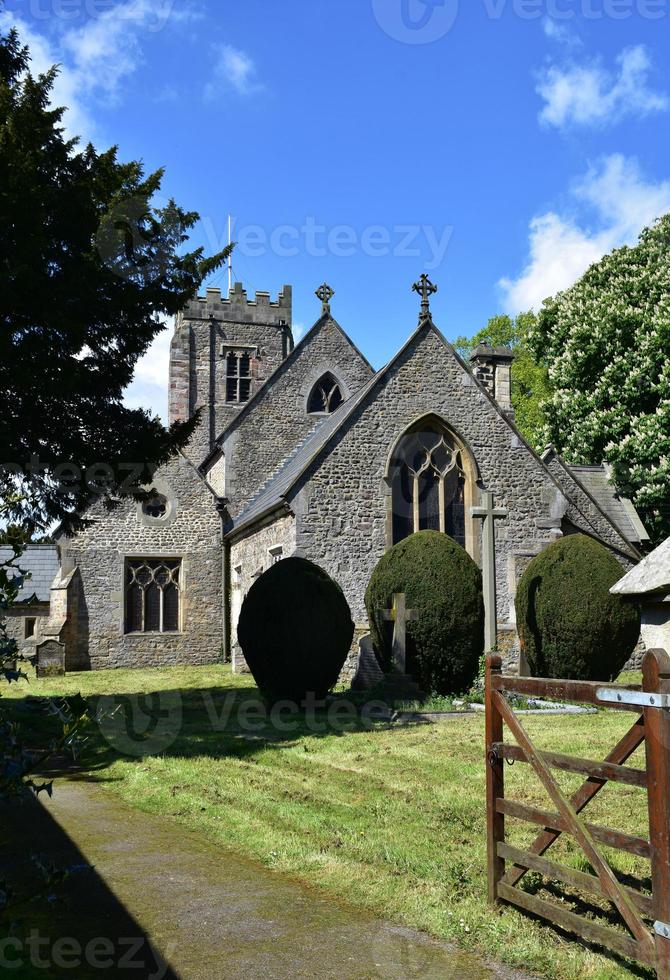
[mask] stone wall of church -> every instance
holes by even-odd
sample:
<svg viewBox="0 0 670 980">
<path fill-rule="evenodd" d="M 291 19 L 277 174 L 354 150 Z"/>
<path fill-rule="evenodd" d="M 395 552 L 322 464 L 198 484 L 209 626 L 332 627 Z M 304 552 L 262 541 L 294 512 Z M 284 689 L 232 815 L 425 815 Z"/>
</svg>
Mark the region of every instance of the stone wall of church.
<svg viewBox="0 0 670 980">
<path fill-rule="evenodd" d="M 373 373 L 371 367 L 355 349 L 332 320 L 324 319 L 302 342 L 278 373 L 257 397 L 252 411 L 243 413 L 238 423 L 234 423 L 223 447 L 226 458 L 226 485 L 225 496 L 229 499 L 231 516 L 236 516 L 296 446 L 305 439 L 323 417 L 307 414 L 307 402 L 314 385 L 329 370 L 340 383 L 345 398 L 366 383 Z"/>
<path fill-rule="evenodd" d="M 498 616 L 500 623 L 513 623 L 515 586 L 530 558 L 560 534 L 560 526 L 567 502 L 555 481 L 435 332 L 421 332 L 387 373 L 374 400 L 365 398 L 325 458 L 306 472 L 291 501 L 297 516 L 297 552 L 321 565 L 342 585 L 357 623 L 365 621 L 364 593 L 373 568 L 387 547 L 387 517 L 391 492 L 384 478 L 390 451 L 402 434 L 425 413 L 437 413 L 469 447 L 479 468 L 482 488 L 494 491 L 497 505 L 509 509 L 509 519 L 496 522 L 498 598 Z M 594 530 L 581 515 L 575 515 L 585 530 Z M 476 521 L 476 535 L 481 536 L 481 523 Z"/>
<path fill-rule="evenodd" d="M 64 562 L 70 559 L 78 566 L 81 577 L 81 594 L 86 632 L 78 644 L 86 664 L 93 669 L 211 663 L 221 655 L 223 640 L 223 554 L 221 542 L 221 519 L 216 510 L 214 496 L 190 463 L 181 455 L 156 472 L 153 486 L 169 500 L 166 517 L 153 519 L 142 512 L 142 506 L 129 499 L 109 513 L 98 503 L 85 515 L 91 525 L 74 537 L 60 541 Z M 130 558 L 162 558 L 181 559 L 181 631 L 174 633 L 125 633 L 125 561 Z"/>
<path fill-rule="evenodd" d="M 245 405 L 226 400 L 226 354 L 229 348 L 247 348 L 251 358 L 251 395 L 258 391 L 291 350 L 292 295 L 290 286 L 285 286 L 276 301 L 272 301 L 268 293 L 257 293 L 254 300 L 248 299 L 242 285 L 237 283 L 228 298 L 222 298 L 221 289 L 209 288 L 204 298 L 199 297 L 188 303 L 176 320 L 170 355 L 169 422 L 189 419 L 198 408 L 203 408 L 202 420 L 187 449 L 188 456 L 198 465 L 203 461 L 217 438 Z"/>
<path fill-rule="evenodd" d="M 289 558 L 295 553 L 296 530 L 295 517 L 291 514 L 282 514 L 271 518 L 255 527 L 253 531 L 234 542 L 230 548 L 230 599 L 231 621 L 231 658 L 235 672 L 243 672 L 248 670 L 237 640 L 236 628 L 243 600 L 256 579 L 269 568 L 275 558 Z M 278 555 L 276 549 L 281 549 L 281 555 Z"/>
</svg>

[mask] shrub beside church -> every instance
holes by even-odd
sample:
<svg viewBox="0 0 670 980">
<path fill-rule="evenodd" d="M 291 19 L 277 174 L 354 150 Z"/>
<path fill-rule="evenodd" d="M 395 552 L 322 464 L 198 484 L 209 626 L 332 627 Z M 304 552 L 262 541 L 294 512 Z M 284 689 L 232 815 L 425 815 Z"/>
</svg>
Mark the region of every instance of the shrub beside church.
<svg viewBox="0 0 670 980">
<path fill-rule="evenodd" d="M 481 574 L 476 564 L 462 547 L 445 534 L 428 530 L 415 533 L 390 549 L 379 562 L 370 580 L 365 599 L 375 652 L 384 671 L 392 670 L 392 626 L 383 614 L 392 608 L 394 594 L 405 594 L 407 606 L 417 617 L 407 624 L 407 670 L 425 691 L 444 695 L 465 692 L 474 681 L 484 646 L 484 615 Z"/>
<path fill-rule="evenodd" d="M 350 648 L 355 628 L 348 604 L 340 587 L 322 568 L 305 559 L 292 556 L 272 566 L 254 583 L 243 604 L 238 625 L 238 637 L 246 661 L 260 690 L 271 700 L 286 699 L 301 703 L 309 693 L 322 699 L 336 683 Z"/>
<path fill-rule="evenodd" d="M 534 676 L 586 680 L 614 680 L 634 651 L 640 632 L 640 614 L 635 606 L 610 593 L 610 589 L 624 574 L 622 567 L 610 551 L 588 536 L 576 534 L 558 540 L 531 561 L 519 584 L 516 597 L 517 624 L 522 646 Z"/>
</svg>

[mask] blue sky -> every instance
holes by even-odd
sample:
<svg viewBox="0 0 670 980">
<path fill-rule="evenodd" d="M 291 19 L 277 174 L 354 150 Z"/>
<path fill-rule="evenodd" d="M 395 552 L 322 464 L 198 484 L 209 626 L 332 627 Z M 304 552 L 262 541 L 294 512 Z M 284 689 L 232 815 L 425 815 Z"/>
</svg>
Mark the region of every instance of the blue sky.
<svg viewBox="0 0 670 980">
<path fill-rule="evenodd" d="M 203 216 L 193 239 L 213 251 L 226 241 L 226 215 L 235 216 L 235 275 L 250 290 L 278 291 L 285 281 L 294 285 L 296 332 L 309 328 L 320 312 L 313 290 L 326 279 L 336 290 L 332 312 L 377 367 L 386 361 L 414 329 L 419 302 L 409 288 L 423 270 L 440 286 L 432 303 L 435 321 L 449 338 L 476 331 L 495 313 L 529 308 L 574 281 L 592 261 L 619 244 L 634 241 L 643 226 L 670 209 L 670 0 L 243 0 L 7 0 L 0 27 L 15 23 L 33 50 L 35 69 L 62 64 L 55 100 L 70 107 L 66 125 L 101 148 L 117 142 L 122 158 L 143 158 L 148 169 L 165 166 L 164 192 Z M 128 400 L 164 413 L 169 333 L 164 334 L 140 364 Z M 223 272 L 213 284 L 226 286 Z"/>
</svg>

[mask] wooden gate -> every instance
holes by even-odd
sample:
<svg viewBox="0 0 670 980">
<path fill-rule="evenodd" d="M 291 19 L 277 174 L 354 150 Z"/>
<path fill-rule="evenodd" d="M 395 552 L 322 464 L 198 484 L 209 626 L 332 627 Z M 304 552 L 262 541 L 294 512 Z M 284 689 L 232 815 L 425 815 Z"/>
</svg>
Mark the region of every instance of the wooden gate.
<svg viewBox="0 0 670 980">
<path fill-rule="evenodd" d="M 501 657 L 494 655 L 487 657 L 486 694 L 487 812 L 489 901 L 505 901 L 582 938 L 654 967 L 662 980 L 670 980 L 670 656 L 663 650 L 648 651 L 643 662 L 643 687 L 625 687 L 612 684 L 503 676 Z M 602 763 L 536 748 L 504 695 L 509 694 L 586 703 L 640 715 Z M 587 822 L 579 815 L 610 780 L 641 788 L 648 798 L 648 835 L 639 837 Z M 589 919 L 520 889 L 519 884 L 529 870 L 577 890 L 590 892 L 610 901 L 616 907 L 628 933 Z M 551 813 L 505 797 L 504 761 L 530 763 L 556 809 Z M 652 896 L 622 884 L 599 849 L 602 844 L 647 858 L 651 861 Z M 543 857 L 562 833 L 576 839 L 595 874 L 586 874 Z M 542 828 L 527 851 L 508 845 L 505 838 L 505 817 L 517 818 Z M 580 789 L 568 798 L 552 774 L 552 768 L 587 776 Z M 646 754 L 646 769 L 633 768 L 624 764 L 644 741 Z M 516 743 L 503 742 L 504 725 L 508 728 Z"/>
</svg>

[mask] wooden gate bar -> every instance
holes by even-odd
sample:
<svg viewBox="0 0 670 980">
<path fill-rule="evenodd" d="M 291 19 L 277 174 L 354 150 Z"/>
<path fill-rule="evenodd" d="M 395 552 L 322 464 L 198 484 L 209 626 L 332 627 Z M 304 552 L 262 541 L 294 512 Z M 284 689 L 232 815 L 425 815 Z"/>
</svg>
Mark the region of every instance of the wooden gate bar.
<svg viewBox="0 0 670 980">
<path fill-rule="evenodd" d="M 604 782 L 610 780 L 642 788 L 647 788 L 647 771 L 606 762 L 599 762 L 577 758 L 559 753 L 543 751 L 537 753 L 544 761 L 548 765 L 559 770 L 583 774 L 597 778 Z M 518 746 L 502 743 L 498 743 L 495 747 L 496 751 L 502 754 L 506 761 L 511 761 L 524 763 L 529 762 L 523 750 Z"/>
<path fill-rule="evenodd" d="M 659 980 L 670 980 L 670 937 L 666 935 L 663 926 L 670 927 L 670 710 L 649 707 L 644 710 L 646 733 L 646 748 L 648 779 L 648 799 L 650 838 L 652 858 L 652 888 L 654 900 L 654 913 L 657 921 L 655 930 L 656 968 Z M 643 662 L 644 691 L 670 695 L 670 655 L 665 650 L 652 650 L 647 653 Z"/>
<path fill-rule="evenodd" d="M 644 718 L 640 717 L 606 757 L 605 762 L 624 763 L 639 747 L 645 739 Z M 581 812 L 606 784 L 605 780 L 597 779 L 590 777 L 571 798 L 571 802 L 577 813 Z M 562 831 L 546 829 L 540 833 L 531 846 L 530 850 L 540 855 L 545 853 L 560 836 Z M 503 879 L 507 885 L 515 885 L 525 874 L 527 869 L 517 868 L 509 868 L 506 872 Z M 646 852 L 641 856 L 649 857 L 649 843 L 642 841 L 646 846 Z M 588 825 L 595 838 L 600 839 L 594 831 L 594 826 Z M 636 850 L 631 853 L 641 853 Z"/>
<path fill-rule="evenodd" d="M 594 682 L 522 677 L 511 677 L 506 675 L 493 678 L 493 689 L 499 692 L 514 693 L 529 697 L 538 697 L 546 699 L 587 703 L 618 710 L 641 712 L 643 706 L 621 702 L 602 702 L 596 693 L 604 688 L 603 682 Z M 625 686 L 607 683 L 607 689 L 611 691 L 621 690 L 622 692 L 641 689 L 638 685 Z"/>
<path fill-rule="evenodd" d="M 497 852 L 497 843 L 504 842 L 505 834 L 504 814 L 496 807 L 497 800 L 504 797 L 504 762 L 492 750 L 493 745 L 503 740 L 503 721 L 493 698 L 492 680 L 502 673 L 502 658 L 498 655 L 487 655 L 485 703 L 486 759 L 487 832 L 488 887 L 489 901 L 496 903 L 498 899 L 497 886 L 504 873 L 504 862 Z"/>
<path fill-rule="evenodd" d="M 653 947 L 635 940 L 623 933 L 590 920 L 528 893 L 509 886 L 501 882 L 499 886 L 499 897 L 519 907 L 532 914 L 547 919 L 562 929 L 605 947 L 613 949 L 625 956 L 654 965 Z"/>
<path fill-rule="evenodd" d="M 654 956 L 652 937 L 635 906 L 631 902 L 606 861 L 602 857 L 586 824 L 582 822 L 569 801 L 564 796 L 550 769 L 538 755 L 525 730 L 502 694 L 495 691 L 493 700 L 508 727 L 527 755 L 531 764 L 554 804 L 569 826 L 571 835 L 578 841 L 590 863 L 598 875 L 609 898 L 613 901 L 633 936 L 646 950 L 648 946 L 651 951 L 645 958 L 648 962 L 648 956 Z"/>
<path fill-rule="evenodd" d="M 498 799 L 496 806 L 503 814 L 541 826 L 554 833 L 554 839 L 561 833 L 572 834 L 570 823 L 557 813 L 536 808 L 508 799 Z M 586 823 L 587 828 L 595 840 L 604 845 L 649 859 L 651 855 L 650 844 L 648 840 L 622 832 L 592 824 Z"/>
<path fill-rule="evenodd" d="M 560 881 L 571 887 L 592 892 L 604 898 L 608 898 L 598 878 L 594 875 L 582 872 L 546 859 L 530 852 L 502 843 L 498 843 L 498 852 L 503 859 L 533 870 L 546 877 Z M 650 919 L 654 918 L 652 897 L 630 888 L 624 888 L 630 899 L 643 914 Z"/>
</svg>

